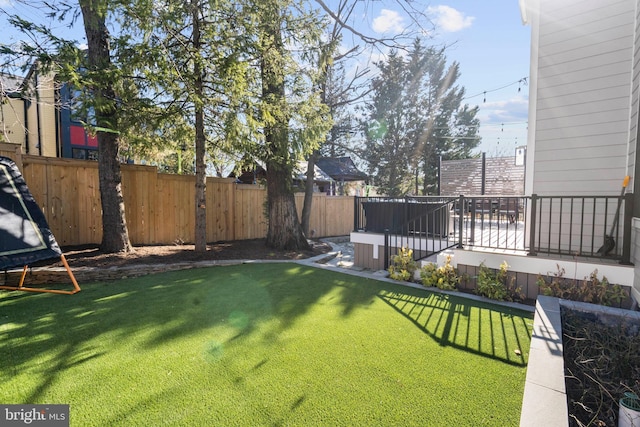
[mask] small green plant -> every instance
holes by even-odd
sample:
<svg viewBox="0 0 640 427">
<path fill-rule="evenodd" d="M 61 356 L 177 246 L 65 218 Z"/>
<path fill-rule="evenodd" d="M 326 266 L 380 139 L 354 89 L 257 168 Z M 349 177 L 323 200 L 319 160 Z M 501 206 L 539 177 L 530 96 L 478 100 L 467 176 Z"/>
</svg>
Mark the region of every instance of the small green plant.
<svg viewBox="0 0 640 427">
<path fill-rule="evenodd" d="M 387 268 L 391 278 L 396 280 L 411 281 L 417 268 L 417 264 L 413 258 L 413 250 L 403 247 L 399 251 L 398 255 L 392 256 L 392 264 Z"/>
<path fill-rule="evenodd" d="M 594 270 L 590 275 L 582 280 L 564 278 L 565 270 L 558 265 L 558 271 L 550 276 L 545 276 L 539 275 L 536 282 L 542 294 L 547 296 L 551 296 L 564 299 L 610 306 L 615 304 L 619 305 L 621 301 L 628 297 L 622 286 L 610 284 L 606 277 L 598 278 L 598 269 Z"/>
<path fill-rule="evenodd" d="M 505 261 L 500 265 L 499 269 L 495 271 L 489 268 L 483 263 L 480 264 L 480 270 L 477 277 L 476 290 L 476 294 L 496 300 L 503 301 L 522 301 L 525 299 L 520 287 L 515 284 L 515 277 L 507 275 L 509 266 Z"/>
<path fill-rule="evenodd" d="M 424 286 L 431 286 L 446 290 L 455 290 L 460 282 L 460 277 L 457 271 L 451 264 L 451 256 L 447 256 L 444 265 L 439 267 L 434 263 L 430 263 L 423 266 L 420 272 L 421 279 Z"/>
</svg>

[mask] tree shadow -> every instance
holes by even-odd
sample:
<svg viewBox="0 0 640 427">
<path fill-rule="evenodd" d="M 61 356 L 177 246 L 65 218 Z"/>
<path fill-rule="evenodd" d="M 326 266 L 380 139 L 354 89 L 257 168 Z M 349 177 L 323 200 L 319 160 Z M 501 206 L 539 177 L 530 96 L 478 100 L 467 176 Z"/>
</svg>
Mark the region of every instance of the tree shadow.
<svg viewBox="0 0 640 427">
<path fill-rule="evenodd" d="M 426 290 L 409 289 L 401 291 L 383 290 L 378 297 L 404 316 L 440 345 L 454 348 L 516 366 L 526 366 L 526 360 L 531 338 L 531 330 L 524 319 L 533 317 L 530 314 L 506 307 L 470 300 L 447 294 L 432 293 Z"/>
<path fill-rule="evenodd" d="M 0 401 L 38 402 L 51 388 L 61 374 L 79 364 L 109 355 L 91 346 L 93 341 L 107 335 L 114 340 L 128 340 L 131 336 L 145 332 L 145 338 L 141 346 L 152 349 L 213 327 L 220 327 L 230 332 L 226 337 L 211 339 L 204 350 L 212 358 L 220 357 L 221 346 L 254 338 L 258 332 L 261 339 L 278 344 L 282 332 L 291 327 L 317 303 L 337 305 L 342 316 L 349 316 L 357 309 L 367 307 L 379 299 L 391 306 L 440 344 L 521 366 L 525 364 L 523 356 L 515 357 L 514 348 L 527 349 L 531 337 L 522 331 L 527 329 L 518 316 L 496 306 L 487 305 L 372 280 L 345 276 L 340 273 L 293 264 L 274 263 L 227 266 L 172 272 L 107 283 L 83 284 L 83 291 L 71 296 L 9 292 L 0 293 L 0 359 L 4 361 L 0 373 L 0 381 L 7 381 L 38 363 L 39 384 L 22 397 L 0 395 Z M 251 369 L 238 373 L 238 378 L 257 374 L 269 359 L 263 359 Z M 262 322 L 271 322 L 268 329 L 261 328 Z M 301 401 L 291 408 L 300 407 Z"/>
<path fill-rule="evenodd" d="M 0 358 L 5 362 L 0 370 L 0 382 L 27 370 L 38 360 L 47 358 L 46 367 L 39 371 L 40 384 L 20 399 L 26 402 L 38 402 L 55 381 L 57 376 L 79 363 L 105 355 L 87 350 L 88 343 L 102 336 L 114 336 L 116 340 L 126 340 L 132 335 L 144 331 L 148 334 L 142 346 L 151 349 L 213 327 L 225 327 L 234 332 L 225 342 L 245 339 L 255 333 L 261 322 L 277 320 L 275 328 L 260 331 L 266 340 L 278 341 L 280 332 L 290 327 L 325 295 L 337 286 L 344 286 L 343 276 L 337 273 L 293 264 L 274 263 L 241 265 L 178 271 L 107 283 L 83 284 L 83 291 L 71 296 L 9 292 L 0 292 Z M 359 302 L 342 298 L 337 303 L 351 306 L 345 312 L 352 311 Z M 216 346 L 205 349 L 215 358 Z M 17 398 L 14 396 L 0 396 L 0 400 L 5 401 Z"/>
</svg>

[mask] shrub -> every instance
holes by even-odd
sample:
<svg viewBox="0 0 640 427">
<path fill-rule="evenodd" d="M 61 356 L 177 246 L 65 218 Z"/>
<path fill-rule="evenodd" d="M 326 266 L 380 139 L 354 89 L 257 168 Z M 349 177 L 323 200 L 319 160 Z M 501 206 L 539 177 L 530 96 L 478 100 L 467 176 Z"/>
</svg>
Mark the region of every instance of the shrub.
<svg viewBox="0 0 640 427">
<path fill-rule="evenodd" d="M 480 269 L 477 279 L 476 294 L 500 301 L 523 301 L 524 297 L 520 287 L 515 284 L 515 277 L 509 277 L 508 272 L 509 265 L 505 261 L 500 265 L 499 269 L 496 273 L 491 269 L 487 267 L 481 262 Z"/>
<path fill-rule="evenodd" d="M 410 249 L 402 247 L 399 251 L 398 255 L 392 256 L 392 264 L 387 268 L 391 278 L 396 280 L 411 281 L 417 268 L 417 264 L 413 258 L 413 251 Z"/>
<path fill-rule="evenodd" d="M 424 286 L 433 286 L 445 290 L 455 290 L 460 282 L 460 277 L 455 269 L 451 264 L 451 256 L 447 256 L 444 265 L 439 267 L 434 263 L 430 263 L 423 266 L 420 272 L 421 279 Z"/>
<path fill-rule="evenodd" d="M 547 277 L 539 275 L 536 282 L 540 290 L 543 295 L 581 302 L 585 302 L 609 306 L 613 305 L 614 303 L 619 305 L 627 296 L 622 286 L 618 285 L 611 285 L 605 276 L 599 279 L 597 269 L 592 272 L 589 277 L 582 280 L 564 278 L 565 270 L 558 265 L 558 271 L 551 276 Z"/>
</svg>

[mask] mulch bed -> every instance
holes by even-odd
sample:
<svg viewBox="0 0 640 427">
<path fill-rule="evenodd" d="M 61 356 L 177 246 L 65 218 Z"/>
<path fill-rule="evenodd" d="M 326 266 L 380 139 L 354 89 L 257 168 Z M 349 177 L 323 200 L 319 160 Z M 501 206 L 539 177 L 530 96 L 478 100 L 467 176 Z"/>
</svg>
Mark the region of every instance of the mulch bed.
<svg viewBox="0 0 640 427">
<path fill-rule="evenodd" d="M 597 315 L 562 309 L 565 375 L 570 427 L 590 426 L 605 427 L 614 427 L 618 425 L 619 399 L 628 391 L 640 393 L 640 324 L 629 319 L 622 321 L 618 319 L 604 323 Z"/>
<path fill-rule="evenodd" d="M 195 252 L 194 245 L 175 245 L 139 246 L 131 253 L 104 254 L 98 247 L 75 247 L 63 248 L 67 261 L 71 267 L 97 267 L 106 268 L 145 264 L 169 264 L 221 260 L 296 260 L 308 258 L 331 251 L 331 246 L 327 243 L 310 239 L 311 251 L 297 251 L 277 250 L 266 246 L 265 239 L 247 240 L 209 243 L 206 252 Z M 52 264 L 62 266 L 59 261 Z"/>
<path fill-rule="evenodd" d="M 103 253 L 97 246 L 71 247 L 62 248 L 66 259 L 80 285 L 88 282 L 114 280 L 167 271 L 233 263 L 237 261 L 258 260 L 301 260 L 330 252 L 332 248 L 330 244 L 316 240 L 309 240 L 311 250 L 303 251 L 279 250 L 267 247 L 263 239 L 208 243 L 207 252 L 195 252 L 194 245 L 173 245 L 139 246 L 131 253 Z M 25 281 L 25 286 L 62 283 L 69 283 L 69 277 L 59 258 L 32 264 Z M 21 268 L 3 274 L 2 284 L 14 286 L 19 282 Z"/>
</svg>

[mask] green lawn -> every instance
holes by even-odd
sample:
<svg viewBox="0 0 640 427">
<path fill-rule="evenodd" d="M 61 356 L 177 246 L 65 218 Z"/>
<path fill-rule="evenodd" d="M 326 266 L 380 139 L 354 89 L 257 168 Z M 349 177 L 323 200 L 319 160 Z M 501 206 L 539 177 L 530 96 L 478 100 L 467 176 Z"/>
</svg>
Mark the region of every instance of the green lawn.
<svg viewBox="0 0 640 427">
<path fill-rule="evenodd" d="M 139 426 L 162 425 L 207 426 L 337 425 L 518 426 L 532 323 L 532 314 L 430 292 L 293 264 L 280 263 L 227 266 L 167 273 L 109 283 L 81 284 L 83 291 L 73 296 L 0 292 L 0 403 L 70 403 L 72 426 Z"/>
</svg>

